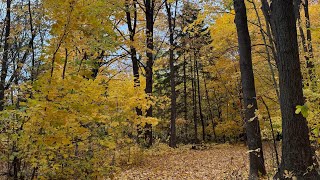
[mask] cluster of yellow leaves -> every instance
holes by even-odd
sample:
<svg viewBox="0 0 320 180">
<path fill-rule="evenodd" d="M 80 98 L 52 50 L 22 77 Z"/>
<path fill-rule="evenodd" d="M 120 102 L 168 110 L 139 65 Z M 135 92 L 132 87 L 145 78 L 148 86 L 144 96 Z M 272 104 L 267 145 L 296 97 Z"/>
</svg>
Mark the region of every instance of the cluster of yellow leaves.
<svg viewBox="0 0 320 180">
<path fill-rule="evenodd" d="M 55 46 L 50 46 L 49 50 L 49 54 L 53 52 L 57 49 L 57 45 L 64 43 L 66 48 L 72 49 L 76 47 L 80 51 L 85 50 L 88 54 L 96 52 L 99 50 L 107 50 L 115 47 L 117 41 L 115 32 L 114 31 L 112 19 L 113 19 L 119 16 L 119 11 L 114 10 L 122 6 L 122 1 L 110 0 L 112 1 L 98 0 L 87 1 L 85 0 L 44 0 L 43 5 L 46 12 L 46 18 L 52 23 L 51 34 L 53 36 L 50 40 L 50 44 Z"/>
<path fill-rule="evenodd" d="M 119 79 L 109 80 L 104 76 L 98 76 L 95 80 L 83 78 L 81 75 L 69 75 L 64 79 L 59 76 L 50 77 L 50 73 L 44 73 L 31 87 L 30 85 L 22 87 L 23 92 L 32 94 L 26 103 L 21 103 L 23 111 L 16 111 L 15 114 L 19 115 L 20 121 L 15 129 L 21 129 L 14 141 L 17 142 L 19 156 L 39 172 L 39 178 L 77 178 L 81 179 L 90 178 L 101 178 L 107 176 L 114 169 L 115 152 L 123 148 L 128 147 L 134 144 L 134 139 L 128 137 L 131 135 L 136 136 L 136 128 L 138 124 L 150 123 L 156 125 L 158 121 L 154 118 L 146 118 L 143 116 L 138 117 L 134 108 L 138 107 L 144 112 L 150 105 L 154 105 L 153 99 L 145 94 L 143 88 L 134 88 L 133 81 L 130 77 L 123 77 Z M 2 117 L 2 122 L 8 119 L 18 118 L 7 114 L 13 114 L 13 112 L 5 111 Z M 58 74 L 62 73 L 61 70 L 57 69 Z"/>
</svg>

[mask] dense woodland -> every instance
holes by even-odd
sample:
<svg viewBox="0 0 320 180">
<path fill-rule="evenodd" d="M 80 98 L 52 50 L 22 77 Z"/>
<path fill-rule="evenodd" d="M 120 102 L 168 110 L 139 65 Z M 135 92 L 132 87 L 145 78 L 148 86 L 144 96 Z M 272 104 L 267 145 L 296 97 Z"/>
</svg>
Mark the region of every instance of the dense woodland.
<svg viewBox="0 0 320 180">
<path fill-rule="evenodd" d="M 320 60 L 320 2 L 315 0 L 81 0 L 1 0 L 0 6 L 0 179 L 184 179 L 299 179 L 319 180 L 320 106 Z M 151 175 L 139 176 L 130 175 L 126 170 L 138 167 L 152 173 L 154 171 L 145 164 L 152 159 L 161 163 L 175 162 L 176 166 L 202 167 L 197 160 L 202 160 L 211 165 L 205 173 L 213 175 L 205 178 L 194 174 L 181 175 L 179 169 L 167 176 L 168 171 L 161 171 L 156 177 Z M 228 163 L 218 158 L 231 158 L 230 166 L 223 171 L 229 174 L 223 177 L 213 173 L 217 163 Z M 237 149 L 246 145 L 244 170 L 228 172 L 231 168 L 239 169 Z M 180 162 L 187 153 L 192 156 L 184 163 Z M 196 164 L 185 164 L 195 160 Z M 218 157 L 211 161 L 205 159 Z"/>
</svg>

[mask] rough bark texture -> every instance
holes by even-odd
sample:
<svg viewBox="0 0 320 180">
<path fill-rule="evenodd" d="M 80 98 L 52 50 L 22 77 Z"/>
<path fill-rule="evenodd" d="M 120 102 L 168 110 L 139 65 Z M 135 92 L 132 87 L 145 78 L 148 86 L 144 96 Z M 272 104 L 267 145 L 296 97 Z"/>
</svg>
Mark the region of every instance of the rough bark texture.
<svg viewBox="0 0 320 180">
<path fill-rule="evenodd" d="M 286 171 L 293 173 L 298 179 L 320 179 L 320 177 L 314 169 L 315 165 L 313 159 L 314 153 L 311 148 L 309 139 L 307 121 L 301 114 L 295 114 L 296 106 L 305 104 L 302 89 L 302 77 L 300 68 L 298 44 L 297 41 L 297 34 L 293 0 L 274 0 L 271 6 L 272 12 L 271 17 L 275 23 L 276 33 L 277 49 L 279 61 L 279 74 L 280 98 L 282 117 L 282 133 L 283 137 L 282 148 L 282 158 L 279 171 L 276 176 L 278 178 L 285 179 L 284 175 Z"/>
<path fill-rule="evenodd" d="M 146 73 L 146 87 L 145 92 L 150 95 L 152 95 L 153 83 L 153 61 L 154 57 L 153 53 L 154 47 L 153 40 L 154 20 L 154 0 L 145 0 L 145 6 L 146 26 L 146 34 L 147 38 L 146 42 L 147 48 L 146 54 L 147 58 L 147 64 L 145 69 Z M 152 133 L 152 125 L 150 124 L 146 124 L 145 129 L 145 139 L 147 143 L 147 146 L 151 146 L 153 142 Z M 153 115 L 152 111 L 152 107 L 150 107 L 147 111 L 147 117 L 152 117 Z"/>
<path fill-rule="evenodd" d="M 260 130 L 258 118 L 255 115 L 255 110 L 258 109 L 257 106 L 254 78 L 252 66 L 251 42 L 248 29 L 247 20 L 246 9 L 245 5 L 244 0 L 234 0 L 234 6 L 236 14 L 235 21 L 237 29 L 239 49 L 240 53 L 240 63 L 241 77 L 243 92 L 243 98 L 245 109 L 245 118 L 246 126 L 247 142 L 250 153 L 249 155 L 250 161 L 250 170 L 249 179 L 257 179 L 260 174 L 265 176 L 266 172 L 264 164 L 264 159 L 262 147 Z"/>
</svg>

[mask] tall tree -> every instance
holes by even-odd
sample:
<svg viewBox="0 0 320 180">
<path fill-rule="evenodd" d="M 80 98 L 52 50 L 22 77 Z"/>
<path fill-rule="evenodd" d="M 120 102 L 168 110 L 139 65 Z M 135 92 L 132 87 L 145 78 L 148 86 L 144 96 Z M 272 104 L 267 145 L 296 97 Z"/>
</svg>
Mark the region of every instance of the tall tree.
<svg viewBox="0 0 320 180">
<path fill-rule="evenodd" d="M 169 4 L 167 0 L 165 2 L 165 3 L 167 14 L 168 23 L 169 35 L 169 42 L 170 46 L 169 53 L 170 75 L 171 98 L 171 108 L 170 127 L 170 141 L 169 143 L 170 147 L 176 147 L 176 99 L 176 92 L 175 85 L 176 87 L 175 76 L 174 56 L 174 36 L 175 24 L 174 19 L 172 15 L 171 8 L 171 4 Z"/>
<path fill-rule="evenodd" d="M 129 32 L 130 44 L 130 54 L 132 63 L 132 67 L 134 79 L 134 87 L 140 87 L 139 65 L 139 63 L 137 55 L 137 51 L 134 45 L 137 25 L 137 4 L 136 0 L 134 0 L 130 5 L 130 1 L 128 0 L 126 0 L 125 3 L 125 7 L 126 19 L 127 27 Z M 136 110 L 137 115 L 141 117 L 142 113 L 141 109 L 137 107 Z M 133 11 L 133 13 L 130 11 L 130 7 L 132 7 Z M 133 18 L 132 15 L 132 13 L 133 14 Z"/>
<path fill-rule="evenodd" d="M 315 162 L 313 159 L 314 153 L 311 148 L 307 123 L 306 118 L 301 115 L 303 114 L 295 114 L 296 106 L 304 104 L 304 100 L 302 88 L 302 77 L 300 67 L 296 25 L 293 0 L 273 0 L 271 7 L 272 8 L 271 17 L 275 23 L 276 31 L 276 40 L 279 64 L 280 103 L 282 116 L 282 132 L 283 136 L 282 149 L 282 158 L 279 171 L 276 176 L 277 178 L 285 179 L 285 173 L 290 172 L 299 179 L 319 179 L 320 177 L 315 168 Z"/>
<path fill-rule="evenodd" d="M 146 85 L 145 92 L 150 95 L 152 95 L 153 83 L 153 71 L 154 57 L 153 53 L 154 47 L 153 37 L 154 25 L 154 18 L 155 0 L 146 0 L 144 1 L 145 5 L 145 9 L 146 27 L 146 38 L 147 36 L 146 45 L 147 49 L 146 51 L 147 61 L 145 70 L 146 72 Z M 152 135 L 152 125 L 150 124 L 146 124 L 145 129 L 146 127 L 145 138 L 147 142 L 147 146 L 151 146 L 153 142 Z M 147 117 L 151 117 L 153 116 L 152 109 L 152 105 L 147 111 Z"/>
<path fill-rule="evenodd" d="M 3 56 L 1 62 L 1 66 L 0 85 L 0 111 L 2 111 L 4 109 L 5 89 L 7 74 L 8 71 L 9 55 L 10 44 L 9 46 L 10 39 L 9 41 L 11 30 L 11 0 L 7 0 L 6 3 L 6 7 L 5 26 L 4 44 L 3 51 Z"/>
<path fill-rule="evenodd" d="M 240 53 L 240 66 L 242 86 L 243 94 L 243 98 L 245 109 L 245 122 L 247 138 L 247 142 L 250 153 L 249 155 L 250 161 L 250 170 L 249 179 L 258 179 L 259 174 L 264 175 L 266 174 L 264 163 L 264 159 L 262 147 L 260 128 L 258 119 L 255 115 L 255 111 L 258 109 L 257 104 L 255 88 L 254 77 L 252 65 L 251 42 L 248 29 L 246 9 L 245 5 L 244 0 L 234 0 L 235 16 L 235 21 L 237 29 L 239 49 Z"/>
<path fill-rule="evenodd" d="M 198 55 L 197 57 L 198 52 L 196 52 L 194 57 L 195 59 L 195 65 L 197 81 L 198 100 L 199 106 L 199 113 L 202 129 L 202 140 L 205 141 L 205 136 L 206 138 L 205 131 L 205 125 L 202 109 L 202 103 L 201 99 L 202 101 L 200 86 L 200 81 L 199 70 L 200 66 L 199 68 L 199 63 L 197 59 Z"/>
<path fill-rule="evenodd" d="M 197 99 L 196 95 L 197 91 L 196 86 L 196 79 L 195 75 L 196 75 L 194 68 L 195 68 L 195 62 L 191 63 L 192 82 L 192 96 L 193 112 L 194 129 L 194 143 L 198 143 L 199 142 L 198 135 L 198 128 L 197 111 Z M 190 62 L 191 60 L 191 55 L 190 57 Z"/>
</svg>

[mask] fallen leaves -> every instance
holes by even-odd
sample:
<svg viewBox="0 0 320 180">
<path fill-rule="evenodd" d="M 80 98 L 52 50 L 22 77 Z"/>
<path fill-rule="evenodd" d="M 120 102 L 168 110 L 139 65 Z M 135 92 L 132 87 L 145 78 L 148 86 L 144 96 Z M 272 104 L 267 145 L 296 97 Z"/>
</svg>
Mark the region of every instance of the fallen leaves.
<svg viewBox="0 0 320 180">
<path fill-rule="evenodd" d="M 183 146 L 176 149 L 170 149 L 167 153 L 163 152 L 162 153 L 158 152 L 159 155 L 150 156 L 146 157 L 141 165 L 123 171 L 118 175 L 116 179 L 127 180 L 170 180 L 180 180 L 184 179 L 186 180 L 197 179 L 201 180 L 224 179 L 246 179 L 248 176 L 248 160 L 247 147 L 241 144 L 239 145 L 219 144 L 221 145 L 208 145 L 208 148 L 201 150 L 192 150 L 191 146 Z M 269 146 L 265 145 L 266 152 L 265 152 L 267 168 L 272 166 L 271 158 L 271 150 Z M 268 170 L 272 172 L 272 167 Z"/>
</svg>

